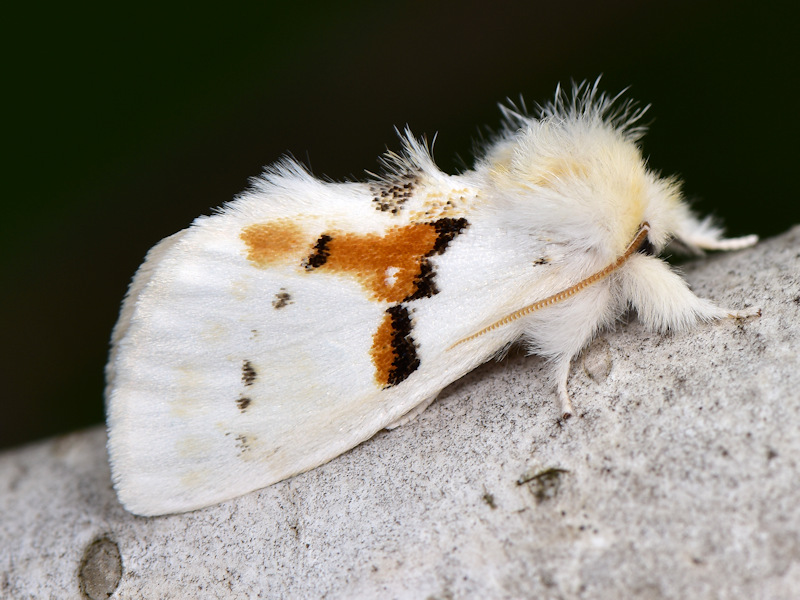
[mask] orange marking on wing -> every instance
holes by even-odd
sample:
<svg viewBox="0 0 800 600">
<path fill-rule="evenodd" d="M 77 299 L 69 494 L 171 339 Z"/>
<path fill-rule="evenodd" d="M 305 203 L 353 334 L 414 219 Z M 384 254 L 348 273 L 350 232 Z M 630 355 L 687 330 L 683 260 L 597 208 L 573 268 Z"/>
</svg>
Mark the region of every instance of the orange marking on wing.
<svg viewBox="0 0 800 600">
<path fill-rule="evenodd" d="M 383 319 L 379 327 L 373 336 L 373 345 L 370 352 L 372 362 L 375 368 L 375 380 L 382 388 L 388 384 L 394 361 L 394 352 L 392 344 L 394 336 L 394 329 L 391 315 L 385 314 Z"/>
<path fill-rule="evenodd" d="M 423 258 L 433 251 L 438 238 L 438 234 L 433 224 L 413 224 L 402 227 L 395 227 L 387 231 L 385 235 L 369 234 L 330 233 L 331 238 L 327 245 L 329 253 L 325 262 L 318 268 L 323 271 L 345 273 L 355 276 L 364 287 L 370 291 L 373 299 L 388 302 L 399 302 L 416 292 L 415 280 L 421 275 Z"/>
<path fill-rule="evenodd" d="M 416 345 L 412 336 L 412 321 L 411 316 L 407 308 L 401 304 L 388 308 L 380 325 L 373 337 L 373 345 L 370 352 L 375 370 L 375 380 L 382 387 L 394 386 L 401 383 L 413 373 L 421 364 L 416 352 Z"/>
<path fill-rule="evenodd" d="M 281 219 L 267 223 L 250 225 L 241 230 L 240 237 L 247 246 L 247 258 L 257 266 L 262 268 L 294 258 L 301 257 L 308 250 L 310 238 L 303 231 L 300 226 L 288 219 Z"/>
</svg>

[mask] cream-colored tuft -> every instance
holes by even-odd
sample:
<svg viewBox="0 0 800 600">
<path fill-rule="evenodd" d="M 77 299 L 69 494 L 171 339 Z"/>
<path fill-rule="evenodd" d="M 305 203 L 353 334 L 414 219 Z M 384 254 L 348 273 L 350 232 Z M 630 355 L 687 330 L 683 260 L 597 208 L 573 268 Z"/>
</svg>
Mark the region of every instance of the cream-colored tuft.
<svg viewBox="0 0 800 600">
<path fill-rule="evenodd" d="M 596 85 L 578 84 L 569 96 L 559 89 L 553 101 L 539 107 L 533 116 L 527 116 L 513 106 L 502 107 L 505 119 L 502 131 L 477 166 L 485 174 L 490 185 L 514 202 L 508 211 L 531 215 L 532 228 L 548 231 L 550 237 L 563 237 L 564 227 L 570 230 L 569 237 L 577 237 L 580 246 L 602 250 L 603 260 L 608 260 L 622 252 L 642 222 L 646 220 L 650 200 L 660 201 L 649 195 L 657 178 L 647 170 L 645 161 L 636 142 L 645 130 L 639 123 L 645 109 L 637 109 L 633 103 L 599 93 Z"/>
</svg>

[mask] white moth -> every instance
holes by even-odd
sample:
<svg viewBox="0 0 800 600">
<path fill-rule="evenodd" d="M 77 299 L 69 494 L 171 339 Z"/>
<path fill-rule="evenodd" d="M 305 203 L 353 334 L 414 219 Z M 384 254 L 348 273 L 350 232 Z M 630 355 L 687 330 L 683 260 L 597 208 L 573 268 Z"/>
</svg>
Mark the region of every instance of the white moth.
<svg viewBox="0 0 800 600">
<path fill-rule="evenodd" d="M 134 514 L 155 515 L 193 510 L 261 488 L 323 464 L 384 429 L 407 422 L 423 411 L 444 387 L 521 339 L 532 352 L 547 357 L 564 418 L 573 412 L 566 386 L 571 361 L 597 332 L 632 308 L 653 331 L 683 330 L 700 321 L 757 315 L 759 310 L 731 311 L 697 297 L 659 255 L 671 239 L 684 251 L 732 250 L 755 244 L 756 236 L 728 239 L 707 219 L 698 219 L 683 200 L 677 180 L 650 172 L 636 143 L 645 130 L 638 123 L 643 111 L 582 84 L 527 116 L 513 106 L 503 108 L 505 125 L 472 170 L 453 177 L 438 169 L 425 145 L 406 132 L 403 155 L 388 154 L 386 174 L 369 183 L 322 182 L 288 159 L 268 169 L 243 195 L 152 248 L 133 280 L 114 331 L 107 373 L 108 446 L 114 483 L 122 504 Z"/>
</svg>

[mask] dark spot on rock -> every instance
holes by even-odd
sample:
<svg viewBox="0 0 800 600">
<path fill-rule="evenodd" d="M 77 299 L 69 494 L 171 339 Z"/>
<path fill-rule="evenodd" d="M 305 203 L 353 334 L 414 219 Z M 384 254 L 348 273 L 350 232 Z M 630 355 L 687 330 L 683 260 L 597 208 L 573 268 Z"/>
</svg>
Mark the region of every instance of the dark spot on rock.
<svg viewBox="0 0 800 600">
<path fill-rule="evenodd" d="M 532 474 L 528 473 L 524 474 L 517 482 L 518 486 L 527 484 L 529 488 L 538 502 L 542 502 L 553 498 L 557 495 L 560 484 L 561 477 L 570 471 L 560 468 L 549 468 Z"/>
<path fill-rule="evenodd" d="M 84 597 L 93 600 L 107 599 L 113 595 L 117 588 L 122 576 L 123 567 L 118 544 L 108 537 L 102 537 L 94 541 L 86 548 L 78 570 L 79 587 Z"/>
<path fill-rule="evenodd" d="M 610 346 L 603 337 L 598 337 L 581 353 L 581 363 L 584 371 L 595 383 L 601 383 L 607 379 L 613 367 L 613 359 Z"/>
</svg>

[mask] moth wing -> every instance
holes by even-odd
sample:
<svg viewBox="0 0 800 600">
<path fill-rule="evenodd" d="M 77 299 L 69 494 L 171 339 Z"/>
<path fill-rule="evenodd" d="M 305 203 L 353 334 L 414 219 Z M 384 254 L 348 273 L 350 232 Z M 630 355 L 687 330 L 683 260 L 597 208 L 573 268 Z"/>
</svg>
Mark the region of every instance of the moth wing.
<svg viewBox="0 0 800 600">
<path fill-rule="evenodd" d="M 153 248 L 133 281 L 115 330 L 107 377 L 108 444 L 114 482 L 121 501 L 132 513 L 151 515 L 191 510 L 232 498 L 323 464 L 393 423 L 518 337 L 517 323 L 481 337 L 478 343 L 455 345 L 461 339 L 526 303 L 539 272 L 519 251 L 520 240 L 498 235 L 493 213 L 467 220 L 465 212 L 414 219 L 376 208 L 368 186 L 361 184 L 329 184 L 296 177 L 285 180 L 292 190 L 273 186 L 233 202 L 220 214 L 203 218 Z M 449 178 L 441 191 L 427 188 L 414 201 L 428 194 L 449 197 Z M 454 199 L 463 195 L 463 184 L 453 177 Z"/>
<path fill-rule="evenodd" d="M 375 434 L 463 373 L 440 372 L 441 362 L 432 360 L 410 381 L 404 380 L 420 363 L 406 364 L 402 376 L 391 382 L 387 367 L 375 363 L 392 359 L 393 343 L 407 343 L 413 355 L 415 345 L 409 332 L 394 324 L 387 310 L 400 304 L 397 297 L 376 298 L 365 281 L 346 264 L 343 273 L 316 269 L 313 257 L 326 231 L 360 232 L 364 252 L 369 253 L 375 238 L 390 248 L 439 243 L 440 231 L 429 224 L 398 229 L 396 218 L 376 212 L 366 187 L 327 187 L 326 203 L 314 207 L 271 197 L 236 200 L 223 213 L 201 219 L 153 248 L 133 281 L 115 330 L 107 375 L 108 444 L 114 481 L 121 501 L 133 513 L 149 515 L 192 510 L 246 493 L 322 464 Z M 379 237 L 391 227 L 405 237 L 398 243 Z M 431 359 L 440 353 L 445 334 L 427 350 Z M 403 279 L 402 270 L 388 267 L 385 278 Z M 294 196 L 320 197 L 311 192 Z M 388 263 L 398 258 L 393 249 Z"/>
</svg>

